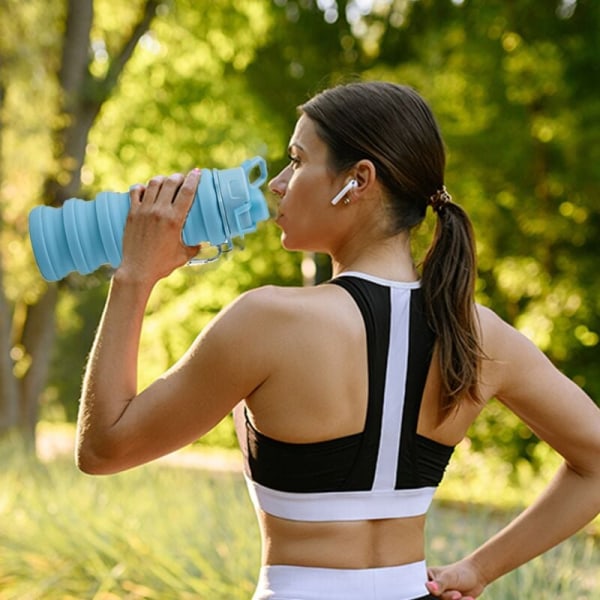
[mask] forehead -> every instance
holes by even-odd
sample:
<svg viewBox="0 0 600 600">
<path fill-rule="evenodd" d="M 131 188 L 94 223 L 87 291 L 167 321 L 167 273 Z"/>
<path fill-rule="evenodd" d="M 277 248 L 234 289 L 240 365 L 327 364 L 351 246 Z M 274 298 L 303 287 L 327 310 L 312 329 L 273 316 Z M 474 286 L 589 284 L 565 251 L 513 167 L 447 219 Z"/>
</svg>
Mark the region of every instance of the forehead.
<svg viewBox="0 0 600 600">
<path fill-rule="evenodd" d="M 322 153 L 326 153 L 326 146 L 317 133 L 315 123 L 310 118 L 303 114 L 297 121 L 293 134 L 289 144 L 290 148 L 295 147 L 306 152 L 313 154 Z"/>
</svg>

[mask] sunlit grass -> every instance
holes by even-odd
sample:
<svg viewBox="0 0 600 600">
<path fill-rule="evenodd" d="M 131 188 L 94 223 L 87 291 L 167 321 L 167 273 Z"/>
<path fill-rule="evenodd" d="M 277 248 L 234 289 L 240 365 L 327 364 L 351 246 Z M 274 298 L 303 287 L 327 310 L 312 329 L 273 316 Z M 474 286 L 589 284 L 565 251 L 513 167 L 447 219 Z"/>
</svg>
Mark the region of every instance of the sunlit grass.
<svg viewBox="0 0 600 600">
<path fill-rule="evenodd" d="M 21 451 L 5 444 L 0 447 L 0 457 L 3 467 L 0 477 L 0 600 L 48 600 L 187 599 L 233 600 L 250 598 L 259 566 L 258 532 L 243 482 L 238 473 L 218 473 L 153 464 L 109 477 L 89 477 L 78 472 L 68 457 L 41 464 L 26 457 Z M 580 600 L 598 597 L 600 564 L 595 538 L 582 534 L 492 585 L 483 598 L 497 600 L 540 598 Z M 433 509 L 428 525 L 429 563 L 438 564 L 458 559 L 499 528 L 510 517 L 504 511 L 449 505 L 445 501 Z"/>
<path fill-rule="evenodd" d="M 240 477 L 234 474 L 206 474 L 199 471 L 152 465 L 114 476 L 93 478 L 79 473 L 67 458 L 41 465 L 5 451 L 1 455 L 4 467 L 0 480 L 0 596 L 1 600 L 132 599 L 245 599 L 250 597 L 258 568 L 259 547 L 254 517 L 247 503 L 246 492 Z"/>
</svg>

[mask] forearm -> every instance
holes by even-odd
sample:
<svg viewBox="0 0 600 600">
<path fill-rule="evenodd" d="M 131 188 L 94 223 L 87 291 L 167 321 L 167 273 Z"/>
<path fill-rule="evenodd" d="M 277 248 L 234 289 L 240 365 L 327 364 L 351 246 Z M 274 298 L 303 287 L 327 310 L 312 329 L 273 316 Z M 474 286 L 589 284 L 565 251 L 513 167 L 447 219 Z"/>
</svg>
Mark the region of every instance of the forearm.
<svg viewBox="0 0 600 600">
<path fill-rule="evenodd" d="M 107 300 L 85 372 L 78 419 L 78 461 L 93 460 L 94 454 L 110 451 L 112 429 L 118 421 L 137 392 L 137 366 L 139 346 L 143 318 L 151 286 L 120 279 L 118 271 L 111 283 Z"/>
<path fill-rule="evenodd" d="M 472 554 L 467 560 L 472 562 L 486 585 L 558 544 L 581 529 L 597 515 L 600 509 L 600 473 L 581 475 L 564 464 L 547 489 L 537 501 L 510 524 Z"/>
</svg>

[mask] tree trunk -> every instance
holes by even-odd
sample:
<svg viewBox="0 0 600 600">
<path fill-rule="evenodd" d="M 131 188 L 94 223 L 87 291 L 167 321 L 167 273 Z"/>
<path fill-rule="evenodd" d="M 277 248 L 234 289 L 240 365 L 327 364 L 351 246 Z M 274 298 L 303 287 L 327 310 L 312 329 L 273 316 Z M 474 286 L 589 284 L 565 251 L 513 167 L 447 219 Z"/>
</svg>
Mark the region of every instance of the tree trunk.
<svg viewBox="0 0 600 600">
<path fill-rule="evenodd" d="M 19 400 L 17 383 L 13 371 L 13 361 L 11 357 L 11 333 L 12 311 L 4 292 L 3 281 L 3 267 L 0 257 L 0 399 L 0 435 L 3 435 L 15 427 L 18 420 Z"/>
<path fill-rule="evenodd" d="M 44 389 L 46 383 L 50 360 L 52 347 L 55 336 L 55 310 L 58 297 L 58 284 L 50 284 L 37 303 L 28 307 L 21 343 L 30 356 L 30 366 L 21 380 L 20 393 L 18 426 L 27 445 L 35 446 L 35 431 L 38 420 L 39 408 L 39 399 Z"/>
</svg>

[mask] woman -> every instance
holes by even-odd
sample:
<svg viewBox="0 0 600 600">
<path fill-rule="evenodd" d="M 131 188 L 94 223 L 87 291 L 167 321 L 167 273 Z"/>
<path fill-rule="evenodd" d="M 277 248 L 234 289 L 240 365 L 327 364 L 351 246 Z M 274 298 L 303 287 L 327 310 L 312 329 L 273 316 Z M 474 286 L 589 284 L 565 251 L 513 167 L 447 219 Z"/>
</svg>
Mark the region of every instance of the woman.
<svg viewBox="0 0 600 600">
<path fill-rule="evenodd" d="M 357 83 L 328 89 L 303 105 L 289 146 L 290 164 L 268 184 L 279 200 L 278 223 L 285 249 L 328 252 L 333 264 L 333 281 L 311 288 L 259 288 L 241 296 L 207 327 L 177 364 L 140 394 L 135 379 L 140 331 L 146 304 L 155 282 L 186 262 L 198 249 L 183 246 L 180 233 L 201 172 L 155 179 L 131 192 L 132 203 L 124 238 L 123 260 L 114 277 L 85 376 L 78 427 L 78 465 L 87 473 L 111 473 L 139 465 L 194 441 L 234 409 L 250 493 L 259 517 L 263 544 L 261 573 L 254 599 L 465 599 L 478 597 L 489 583 L 565 539 L 593 519 L 600 509 L 600 411 L 578 387 L 558 372 L 534 345 L 490 311 L 474 303 L 475 251 L 469 218 L 444 189 L 445 150 L 435 121 L 425 102 L 410 88 L 387 83 Z M 424 516 L 453 449 L 491 396 L 497 397 L 565 458 L 564 464 L 542 497 L 509 526 L 462 561 L 446 567 L 426 569 L 424 559 Z M 410 231 L 424 219 L 428 205 L 437 213 L 437 231 L 420 275 L 411 259 Z"/>
</svg>

